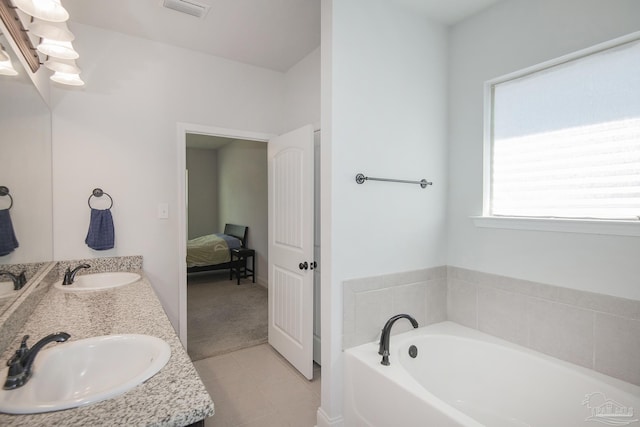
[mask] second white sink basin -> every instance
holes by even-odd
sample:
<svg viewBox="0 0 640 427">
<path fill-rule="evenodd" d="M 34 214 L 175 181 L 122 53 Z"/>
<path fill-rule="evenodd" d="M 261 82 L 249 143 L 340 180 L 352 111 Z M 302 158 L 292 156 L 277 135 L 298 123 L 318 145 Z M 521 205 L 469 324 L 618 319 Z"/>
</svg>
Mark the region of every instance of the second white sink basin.
<svg viewBox="0 0 640 427">
<path fill-rule="evenodd" d="M 148 335 L 127 334 L 125 335 L 110 335 L 60 343 L 51 344 L 38 354 L 33 365 L 33 374 L 30 380 L 22 387 L 12 390 L 0 390 L 0 412 L 12 414 L 26 414 L 56 411 L 94 403 L 117 396 L 146 381 L 164 367 L 171 355 L 170 347 L 164 340 Z M 9 368 L 5 368 L 0 374 L 3 382 Z"/>
<path fill-rule="evenodd" d="M 59 281 L 54 284 L 55 287 L 66 291 L 83 291 L 102 290 L 122 286 L 136 282 L 142 277 L 139 274 L 130 272 L 107 272 L 105 273 L 96 273 L 80 275 L 76 276 L 73 284 L 69 285 L 62 285 L 62 281 Z"/>
</svg>

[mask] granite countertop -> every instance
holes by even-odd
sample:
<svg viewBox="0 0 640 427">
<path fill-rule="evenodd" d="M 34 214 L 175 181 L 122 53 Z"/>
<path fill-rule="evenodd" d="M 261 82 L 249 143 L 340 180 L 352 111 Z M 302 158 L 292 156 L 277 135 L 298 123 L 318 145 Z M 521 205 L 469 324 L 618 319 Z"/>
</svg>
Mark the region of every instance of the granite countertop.
<svg viewBox="0 0 640 427">
<path fill-rule="evenodd" d="M 171 357 L 166 366 L 148 381 L 115 398 L 81 407 L 61 411 L 29 415 L 16 415 L 0 414 L 0 425 L 5 426 L 91 426 L 98 425 L 121 426 L 187 426 L 214 414 L 214 407 L 210 397 L 179 340 L 148 280 L 143 276 L 142 280 L 129 285 L 109 290 L 83 293 L 71 293 L 51 287 L 0 360 L 3 366 L 18 347 L 21 337 L 26 334 L 31 336 L 31 344 L 48 334 L 61 331 L 69 332 L 71 341 L 101 335 L 135 333 L 150 335 L 164 339 L 171 346 Z"/>
</svg>

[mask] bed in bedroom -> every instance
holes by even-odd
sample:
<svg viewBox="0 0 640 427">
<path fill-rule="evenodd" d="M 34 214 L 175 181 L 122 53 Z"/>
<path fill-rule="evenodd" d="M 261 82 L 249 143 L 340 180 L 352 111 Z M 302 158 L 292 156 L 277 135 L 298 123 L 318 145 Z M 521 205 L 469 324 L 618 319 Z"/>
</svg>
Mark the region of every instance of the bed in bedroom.
<svg viewBox="0 0 640 427">
<path fill-rule="evenodd" d="M 237 248 L 247 248 L 247 241 L 248 227 L 232 224 L 226 224 L 223 233 L 219 233 L 202 236 L 187 241 L 187 273 L 231 269 L 231 263 L 230 250 Z"/>
</svg>

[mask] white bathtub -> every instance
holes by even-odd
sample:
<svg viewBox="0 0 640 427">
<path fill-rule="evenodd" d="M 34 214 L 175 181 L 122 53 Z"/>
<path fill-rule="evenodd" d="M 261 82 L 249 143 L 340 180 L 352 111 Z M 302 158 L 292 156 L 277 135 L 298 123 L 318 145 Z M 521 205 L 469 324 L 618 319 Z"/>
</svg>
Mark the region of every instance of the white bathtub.
<svg viewBox="0 0 640 427">
<path fill-rule="evenodd" d="M 345 351 L 345 427 L 366 426 L 386 427 L 429 426 L 437 427 L 460 426 L 520 427 L 525 426 L 554 427 L 625 425 L 640 427 L 640 387 L 592 371 L 519 346 L 452 322 L 442 322 L 391 337 L 390 366 L 381 366 L 377 343 L 369 343 Z M 407 352 L 411 344 L 418 348 L 417 358 L 411 358 Z"/>
</svg>

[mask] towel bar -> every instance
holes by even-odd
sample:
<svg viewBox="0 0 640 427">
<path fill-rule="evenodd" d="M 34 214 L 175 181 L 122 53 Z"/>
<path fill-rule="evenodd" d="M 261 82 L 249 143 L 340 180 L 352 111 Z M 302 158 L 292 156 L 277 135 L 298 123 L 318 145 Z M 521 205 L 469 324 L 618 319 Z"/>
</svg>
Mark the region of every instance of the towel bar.
<svg viewBox="0 0 640 427">
<path fill-rule="evenodd" d="M 378 178 L 364 176 L 362 173 L 357 174 L 355 179 L 358 184 L 363 184 L 366 180 L 376 181 L 393 182 L 400 183 L 419 184 L 423 189 L 430 185 L 434 184 L 423 179 L 419 181 L 403 180 L 394 179 Z"/>
<path fill-rule="evenodd" d="M 97 198 L 101 197 L 105 194 L 110 200 L 110 206 L 106 209 L 110 209 L 113 205 L 113 199 L 109 194 L 105 192 L 100 188 L 95 188 L 90 196 L 88 200 L 88 203 L 89 207 L 93 209 L 91 205 L 91 198 L 93 197 L 97 197 Z"/>
<path fill-rule="evenodd" d="M 0 196 L 8 196 L 10 200 L 10 206 L 6 209 L 11 209 L 13 205 L 13 199 L 11 195 L 10 194 L 9 188 L 5 186 L 0 186 Z"/>
</svg>

